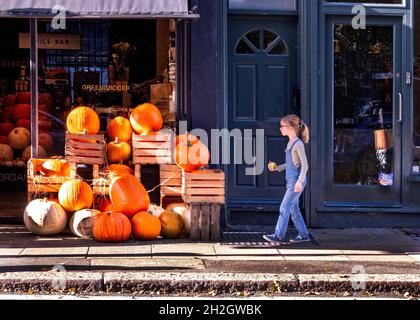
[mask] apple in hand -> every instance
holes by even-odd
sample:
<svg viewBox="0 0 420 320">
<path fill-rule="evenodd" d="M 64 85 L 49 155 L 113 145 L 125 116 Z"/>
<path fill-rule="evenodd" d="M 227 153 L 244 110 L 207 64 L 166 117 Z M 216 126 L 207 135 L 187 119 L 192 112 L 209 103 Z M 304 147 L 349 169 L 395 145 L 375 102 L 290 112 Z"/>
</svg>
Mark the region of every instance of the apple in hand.
<svg viewBox="0 0 420 320">
<path fill-rule="evenodd" d="M 271 171 L 275 171 L 277 167 L 277 164 L 274 162 L 270 161 L 268 165 L 268 169 Z"/>
</svg>

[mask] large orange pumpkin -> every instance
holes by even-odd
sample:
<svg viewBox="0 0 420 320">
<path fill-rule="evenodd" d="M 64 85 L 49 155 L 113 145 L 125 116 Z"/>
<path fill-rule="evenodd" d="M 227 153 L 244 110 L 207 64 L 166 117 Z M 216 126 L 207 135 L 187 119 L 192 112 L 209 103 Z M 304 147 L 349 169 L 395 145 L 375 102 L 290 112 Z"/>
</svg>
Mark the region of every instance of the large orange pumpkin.
<svg viewBox="0 0 420 320">
<path fill-rule="evenodd" d="M 94 216 L 93 221 L 93 235 L 96 240 L 104 242 L 122 242 L 126 241 L 130 238 L 132 230 L 130 220 L 123 214 L 119 212 L 103 212 L 105 213 L 100 213 Z"/>
<path fill-rule="evenodd" d="M 67 130 L 72 133 L 80 133 L 97 134 L 100 129 L 100 120 L 96 112 L 92 109 L 87 107 L 82 106 L 74 109 L 70 112 L 67 118 L 66 124 L 67 126 Z"/>
<path fill-rule="evenodd" d="M 40 133 L 39 136 L 39 145 L 43 147 L 44 147 L 45 150 L 49 152 L 50 151 L 53 149 L 54 145 L 53 139 L 51 135 L 47 133 Z"/>
<path fill-rule="evenodd" d="M 133 170 L 129 167 L 125 165 L 119 164 L 110 164 L 104 171 L 104 172 L 112 176 L 118 176 L 131 175 L 133 174 Z"/>
<path fill-rule="evenodd" d="M 13 113 L 13 117 L 15 121 L 19 120 L 20 119 L 30 119 L 31 115 L 31 106 L 28 104 L 17 104 L 14 109 Z"/>
<path fill-rule="evenodd" d="M 150 205 L 150 198 L 146 190 L 139 180 L 135 177 L 131 175 L 125 175 L 127 176 L 118 177 L 114 178 L 111 183 L 109 189 L 110 196 L 114 209 L 125 214 L 130 218 L 140 211 L 147 211 Z"/>
<path fill-rule="evenodd" d="M 126 142 L 122 141 L 118 141 L 117 137 L 114 142 L 111 142 L 107 144 L 107 158 L 109 162 L 114 163 L 126 161 L 130 159 L 131 153 L 131 145 Z"/>
<path fill-rule="evenodd" d="M 191 172 L 209 164 L 210 158 L 210 153 L 207 147 L 201 142 L 197 140 L 194 144 L 189 140 L 179 143 L 175 148 L 174 153 L 174 157 L 176 162 L 178 166 L 187 172 Z"/>
<path fill-rule="evenodd" d="M 16 123 L 16 127 L 22 127 L 30 131 L 31 131 L 31 120 L 29 119 L 18 119 Z"/>
<path fill-rule="evenodd" d="M 66 160 L 62 159 L 48 159 L 48 160 L 44 162 L 40 170 L 42 175 L 49 177 L 56 176 L 69 177 L 70 175 L 70 165 Z"/>
<path fill-rule="evenodd" d="M 183 230 L 184 227 L 182 217 L 178 214 L 172 211 L 164 211 L 159 215 L 159 219 L 162 225 L 161 234 L 164 238 L 173 239 L 178 238 L 181 234 Z"/>
<path fill-rule="evenodd" d="M 0 123 L 0 135 L 4 136 L 8 136 L 8 135 L 14 128 L 15 127 L 13 123 L 7 122 L 4 122 Z"/>
<path fill-rule="evenodd" d="M 161 224 L 160 219 L 146 212 L 139 212 L 132 218 L 131 222 L 132 226 L 133 234 L 136 239 L 143 240 L 147 241 L 154 240 L 160 235 L 161 229 Z"/>
<path fill-rule="evenodd" d="M 130 117 L 130 122 L 132 127 L 135 132 L 139 134 L 143 134 L 147 133 L 151 131 L 158 131 L 162 128 L 163 122 L 162 114 L 158 108 L 152 104 L 146 103 L 137 107 L 132 113 Z"/>
<path fill-rule="evenodd" d="M 89 209 L 92 205 L 93 199 L 93 195 L 92 190 L 89 185 L 85 182 L 77 179 L 73 179 L 64 183 L 59 190 L 58 198 L 61 205 L 66 211 L 77 211 L 83 209 Z"/>
<path fill-rule="evenodd" d="M 4 107 L 8 107 L 16 105 L 16 96 L 14 95 L 6 95 L 3 100 L 3 105 Z"/>
<path fill-rule="evenodd" d="M 8 136 L 9 144 L 13 149 L 17 150 L 21 150 L 30 145 L 31 141 L 31 138 L 29 130 L 25 128 L 19 127 L 14 129 L 10 132 Z"/>
<path fill-rule="evenodd" d="M 132 134 L 133 133 L 130 122 L 128 119 L 119 116 L 110 121 L 108 125 L 107 132 L 112 141 L 116 139 L 117 137 L 119 141 L 125 141 L 127 142 L 131 140 Z"/>
<path fill-rule="evenodd" d="M 18 92 L 16 95 L 16 103 L 19 104 L 30 104 L 31 98 L 31 93 L 29 92 Z"/>
</svg>

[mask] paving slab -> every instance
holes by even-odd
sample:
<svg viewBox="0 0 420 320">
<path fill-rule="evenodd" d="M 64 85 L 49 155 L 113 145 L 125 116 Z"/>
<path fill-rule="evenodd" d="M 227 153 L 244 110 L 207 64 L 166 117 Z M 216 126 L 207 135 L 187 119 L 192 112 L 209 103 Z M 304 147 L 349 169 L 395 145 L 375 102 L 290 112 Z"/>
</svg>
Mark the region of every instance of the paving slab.
<svg viewBox="0 0 420 320">
<path fill-rule="evenodd" d="M 209 243 L 184 243 L 172 244 L 166 243 L 168 244 L 152 244 L 152 257 L 156 257 L 160 258 L 165 257 L 178 258 L 182 258 L 195 256 L 199 258 L 204 257 L 212 257 L 216 255 L 215 250 L 214 252 L 213 244 Z"/>
<path fill-rule="evenodd" d="M 21 252 L 21 256 L 81 256 L 85 257 L 87 255 L 89 247 L 35 247 L 33 248 L 26 248 Z"/>
<path fill-rule="evenodd" d="M 339 250 L 312 249 L 279 249 L 280 254 L 286 259 L 284 260 L 293 261 L 303 261 L 301 260 L 308 261 L 349 261 L 349 259 Z"/>
<path fill-rule="evenodd" d="M 279 253 L 277 249 L 271 247 L 266 245 L 257 247 L 247 246 L 242 246 L 222 245 L 213 245 L 217 256 L 216 258 L 220 260 L 241 260 L 245 261 L 254 260 L 285 260 Z"/>
<path fill-rule="evenodd" d="M 48 271 L 59 265 L 64 267 L 67 270 L 73 270 L 77 271 L 82 270 L 90 271 L 90 261 L 84 258 L 66 257 L 20 257 L 16 258 L 0 258 L 0 272 L 13 272 L 36 271 Z"/>
<path fill-rule="evenodd" d="M 90 246 L 88 253 L 88 257 L 117 257 L 124 258 L 122 257 L 129 258 L 140 257 L 151 258 L 152 249 L 150 244 L 146 245 L 133 245 L 125 245 L 103 246 Z"/>
<path fill-rule="evenodd" d="M 93 258 L 91 261 L 92 270 L 117 270 L 156 271 L 172 271 L 177 270 L 181 271 L 204 270 L 205 268 L 203 261 L 199 259 L 185 259 L 147 258 L 128 258 L 130 259 L 122 258 L 109 258 L 105 259 L 101 258 Z"/>
<path fill-rule="evenodd" d="M 384 255 L 345 255 L 352 261 L 364 262 L 367 261 L 373 261 L 392 262 L 413 262 L 417 261 L 408 255 L 403 254 L 399 255 L 386 254 Z"/>
<path fill-rule="evenodd" d="M 19 256 L 20 254 L 24 249 L 25 248 L 0 248 L 0 257 L 3 258 L 8 257 L 12 257 Z"/>
</svg>

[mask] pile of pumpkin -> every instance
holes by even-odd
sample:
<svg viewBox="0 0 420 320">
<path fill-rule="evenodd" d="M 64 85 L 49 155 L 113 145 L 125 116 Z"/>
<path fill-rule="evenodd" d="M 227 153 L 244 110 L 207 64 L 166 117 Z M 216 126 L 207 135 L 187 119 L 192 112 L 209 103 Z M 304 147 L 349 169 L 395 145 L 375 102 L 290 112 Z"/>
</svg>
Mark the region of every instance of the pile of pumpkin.
<svg viewBox="0 0 420 320">
<path fill-rule="evenodd" d="M 31 155 L 31 139 L 30 130 L 31 124 L 30 117 L 31 119 L 30 92 L 21 92 L 14 95 L 6 95 L 3 100 L 3 105 L 1 109 L 0 124 L 0 165 L 7 166 L 25 166 Z M 53 139 L 49 132 L 52 130 L 52 122 L 41 112 L 52 113 L 53 103 L 51 95 L 44 93 L 39 93 L 39 117 L 38 121 L 39 131 L 39 157 L 46 157 L 49 152 L 51 152 L 54 146 Z"/>
<path fill-rule="evenodd" d="M 162 115 L 159 109 L 151 103 L 145 103 L 135 108 L 128 119 L 121 116 L 116 117 L 108 123 L 107 132 L 111 142 L 108 143 L 106 150 L 108 163 L 125 163 L 131 158 L 131 140 L 133 132 L 142 135 L 151 135 L 155 134 L 162 129 L 163 121 Z M 179 167 L 187 172 L 191 172 L 208 165 L 210 158 L 210 153 L 206 145 L 196 137 L 190 134 L 183 134 L 176 138 L 174 153 L 174 158 Z M 92 109 L 87 107 L 82 106 L 76 108 L 70 112 L 67 118 L 67 130 L 72 133 L 81 133 L 98 134 L 100 127 L 100 121 L 96 112 Z"/>
<path fill-rule="evenodd" d="M 73 179 L 66 182 L 60 188 L 57 199 L 40 199 L 31 201 L 27 206 L 24 213 L 24 223 L 28 230 L 35 234 L 44 236 L 62 233 L 68 224 L 72 233 L 78 237 L 87 238 L 92 237 L 99 241 L 106 242 L 121 242 L 129 240 L 132 235 L 139 240 L 153 240 L 160 236 L 171 239 L 188 235 L 190 224 L 190 209 L 184 204 L 171 204 L 166 209 L 150 204 L 149 194 L 139 180 L 132 175 L 131 168 L 124 165 L 112 165 L 107 169 L 112 178 L 110 188 L 110 199 L 105 198 L 98 209 L 91 209 L 93 204 L 93 195 L 91 187 L 84 181 L 77 179 Z M 55 159 L 56 165 L 54 171 L 49 164 L 47 176 L 61 176 L 66 174 L 65 160 Z"/>
</svg>

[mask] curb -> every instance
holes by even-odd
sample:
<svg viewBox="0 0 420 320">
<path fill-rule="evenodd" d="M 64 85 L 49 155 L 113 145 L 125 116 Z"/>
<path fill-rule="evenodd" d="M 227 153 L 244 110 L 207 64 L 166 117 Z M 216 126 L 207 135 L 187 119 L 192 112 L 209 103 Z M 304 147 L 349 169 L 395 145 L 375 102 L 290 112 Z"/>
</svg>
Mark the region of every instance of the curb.
<svg viewBox="0 0 420 320">
<path fill-rule="evenodd" d="M 364 279 L 356 275 L 334 274 L 330 275 L 322 274 L 303 275 L 283 274 L 205 273 L 122 272 L 64 272 L 50 271 L 48 272 L 34 272 L 6 273 L 0 274 L 0 291 L 7 292 L 54 292 L 89 293 L 138 293 L 157 292 L 161 294 L 192 293 L 202 293 L 217 292 L 217 294 L 232 294 L 240 292 L 266 293 L 271 294 L 306 292 L 328 293 L 335 292 L 356 292 L 361 291 L 379 293 L 409 293 L 413 295 L 420 295 L 420 275 L 397 275 L 393 274 L 375 275 L 367 275 Z"/>
</svg>

